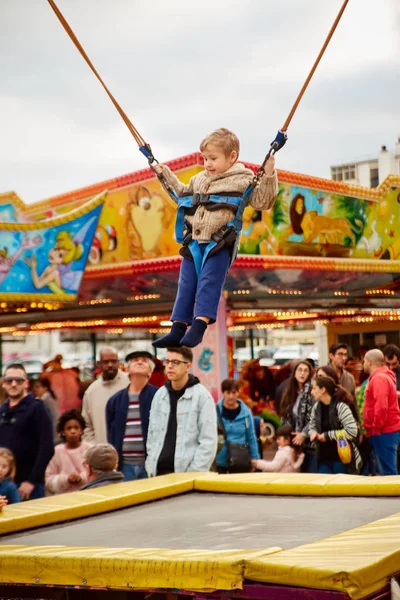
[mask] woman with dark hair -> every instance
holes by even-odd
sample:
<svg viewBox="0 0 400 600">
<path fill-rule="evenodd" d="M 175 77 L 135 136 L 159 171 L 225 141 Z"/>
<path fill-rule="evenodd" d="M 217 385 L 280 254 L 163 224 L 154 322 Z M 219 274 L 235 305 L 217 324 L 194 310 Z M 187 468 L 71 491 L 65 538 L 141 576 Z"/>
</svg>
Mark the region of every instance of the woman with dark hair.
<svg viewBox="0 0 400 600">
<path fill-rule="evenodd" d="M 338 387 L 340 384 L 339 379 L 335 370 L 329 365 L 325 365 L 318 368 L 316 374 L 317 378 L 321 376 L 330 378 Z M 349 406 L 358 425 L 361 422 L 359 410 L 356 401 L 350 393 L 344 388 L 341 388 L 346 392 L 347 396 L 346 402 Z"/>
<path fill-rule="evenodd" d="M 305 459 L 302 468 L 302 472 L 316 472 L 315 455 L 315 448 L 311 443 L 309 437 L 309 428 L 311 412 L 315 402 L 311 392 L 311 380 L 313 373 L 311 366 L 306 360 L 300 360 L 294 364 L 292 372 L 285 389 L 282 399 L 280 413 L 283 425 L 289 424 L 293 431 L 293 444 L 297 446 L 302 446 L 305 454 Z"/>
<path fill-rule="evenodd" d="M 352 403 L 347 391 L 335 382 L 331 377 L 323 376 L 318 376 L 313 384 L 312 393 L 317 402 L 313 408 L 310 421 L 309 435 L 311 440 L 317 442 L 317 472 L 322 473 L 359 473 L 361 466 L 362 460 L 355 442 L 358 437 L 358 424 L 352 410 Z M 338 438 L 347 440 L 350 444 L 352 457 L 351 463 L 345 465 L 341 460 L 337 446 Z"/>
<path fill-rule="evenodd" d="M 336 385 L 339 385 L 339 379 L 336 372 L 331 366 L 327 365 L 319 366 L 316 372 L 316 377 L 328 377 L 332 379 Z"/>
</svg>

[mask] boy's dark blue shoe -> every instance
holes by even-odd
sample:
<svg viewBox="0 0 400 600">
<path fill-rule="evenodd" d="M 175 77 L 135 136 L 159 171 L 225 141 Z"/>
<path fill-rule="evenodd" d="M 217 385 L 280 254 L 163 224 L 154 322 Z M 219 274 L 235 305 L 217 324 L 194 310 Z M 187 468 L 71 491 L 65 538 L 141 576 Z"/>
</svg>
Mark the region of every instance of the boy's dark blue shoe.
<svg viewBox="0 0 400 600">
<path fill-rule="evenodd" d="M 184 336 L 180 341 L 180 346 L 186 346 L 192 348 L 198 345 L 202 342 L 204 334 L 207 328 L 208 324 L 201 319 L 195 319 L 190 329 Z"/>
<path fill-rule="evenodd" d="M 170 332 L 164 336 L 152 342 L 152 345 L 157 348 L 177 347 L 181 346 L 181 339 L 184 335 L 187 329 L 187 326 L 184 322 L 174 321 L 172 326 Z"/>
</svg>

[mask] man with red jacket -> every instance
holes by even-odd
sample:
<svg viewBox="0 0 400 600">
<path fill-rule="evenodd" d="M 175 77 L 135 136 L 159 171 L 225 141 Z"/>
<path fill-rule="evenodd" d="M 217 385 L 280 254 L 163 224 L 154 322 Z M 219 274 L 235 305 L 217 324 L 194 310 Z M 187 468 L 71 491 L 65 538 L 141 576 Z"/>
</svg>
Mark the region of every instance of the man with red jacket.
<svg viewBox="0 0 400 600">
<path fill-rule="evenodd" d="M 395 374 L 386 366 L 383 353 L 376 348 L 366 353 L 363 366 L 365 372 L 370 374 L 366 390 L 363 411 L 363 416 L 366 436 L 370 437 L 372 446 L 376 457 L 379 473 L 383 475 L 397 475 L 397 451 L 400 441 L 400 412 L 396 389 Z"/>
</svg>

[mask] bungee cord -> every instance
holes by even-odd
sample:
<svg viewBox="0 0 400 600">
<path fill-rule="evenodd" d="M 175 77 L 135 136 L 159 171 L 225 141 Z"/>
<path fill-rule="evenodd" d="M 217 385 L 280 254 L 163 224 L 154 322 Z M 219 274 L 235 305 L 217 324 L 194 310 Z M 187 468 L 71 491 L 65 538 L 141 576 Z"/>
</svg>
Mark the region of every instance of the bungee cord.
<svg viewBox="0 0 400 600">
<path fill-rule="evenodd" d="M 74 33 L 72 29 L 54 1 L 55 0 L 48 0 L 49 3 L 68 35 L 96 77 L 99 81 L 109 97 L 123 120 L 131 133 L 143 154 L 150 160 L 155 161 L 151 151 L 150 145 L 146 142 L 124 111 L 106 85 Z"/>
<path fill-rule="evenodd" d="M 131 133 L 139 147 L 139 149 L 147 159 L 151 168 L 154 162 L 158 163 L 153 154 L 150 146 L 141 135 L 108 88 L 99 74 L 65 18 L 53 0 L 47 0 L 65 30 L 76 47 L 104 89 Z M 282 127 L 278 132 L 275 138 L 271 143 L 270 148 L 262 163 L 255 173 L 254 185 L 256 185 L 264 173 L 265 165 L 271 154 L 274 154 L 283 147 L 287 140 L 287 130 L 291 122 L 301 100 L 338 25 L 349 0 L 344 0 L 342 5 L 320 51 L 287 117 Z"/>
<path fill-rule="evenodd" d="M 256 183 L 264 173 L 264 167 L 271 154 L 274 154 L 283 147 L 287 140 L 287 130 L 292 119 L 305 92 L 313 76 L 324 53 L 335 31 L 349 0 L 344 0 L 344 1 L 329 32 L 321 49 L 303 85 L 294 103 L 284 124 L 271 144 L 270 148 L 263 161 L 256 173 Z"/>
</svg>

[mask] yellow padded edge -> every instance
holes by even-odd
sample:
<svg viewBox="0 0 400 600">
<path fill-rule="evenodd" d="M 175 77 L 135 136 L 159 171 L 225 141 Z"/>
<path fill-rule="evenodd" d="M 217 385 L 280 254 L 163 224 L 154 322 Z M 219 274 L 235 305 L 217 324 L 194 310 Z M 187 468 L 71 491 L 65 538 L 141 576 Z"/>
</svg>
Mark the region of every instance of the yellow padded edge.
<svg viewBox="0 0 400 600">
<path fill-rule="evenodd" d="M 196 590 L 229 590 L 242 588 L 246 562 L 252 558 L 261 558 L 270 553 L 279 552 L 281 548 L 271 548 L 264 550 L 244 550 L 221 551 L 120 548 L 90 547 L 67 547 L 57 546 L 31 547 L 15 545 L 0 547 L 0 582 L 7 583 L 69 585 L 96 587 L 148 589 L 160 588 Z"/>
<path fill-rule="evenodd" d="M 246 563 L 245 577 L 258 582 L 297 586 L 345 592 L 355 600 L 376 592 L 387 584 L 390 576 L 399 571 L 400 557 L 400 513 L 323 540 L 279 553 L 274 556 L 252 559 Z"/>
<path fill-rule="evenodd" d="M 347 475 L 335 475 L 292 473 L 255 473 L 218 476 L 220 475 L 210 473 L 201 478 L 196 478 L 194 484 L 194 491 L 247 494 L 308 496 L 350 496 L 373 497 L 400 496 L 400 477 L 396 476 L 374 477 L 367 477 Z"/>
<path fill-rule="evenodd" d="M 60 522 L 94 515 L 180 494 L 193 490 L 195 475 L 201 477 L 201 474 L 186 474 L 182 473 L 131 482 L 120 483 L 85 491 L 80 491 L 11 505 L 4 508 L 0 515 L 0 534 L 6 534 Z"/>
</svg>

